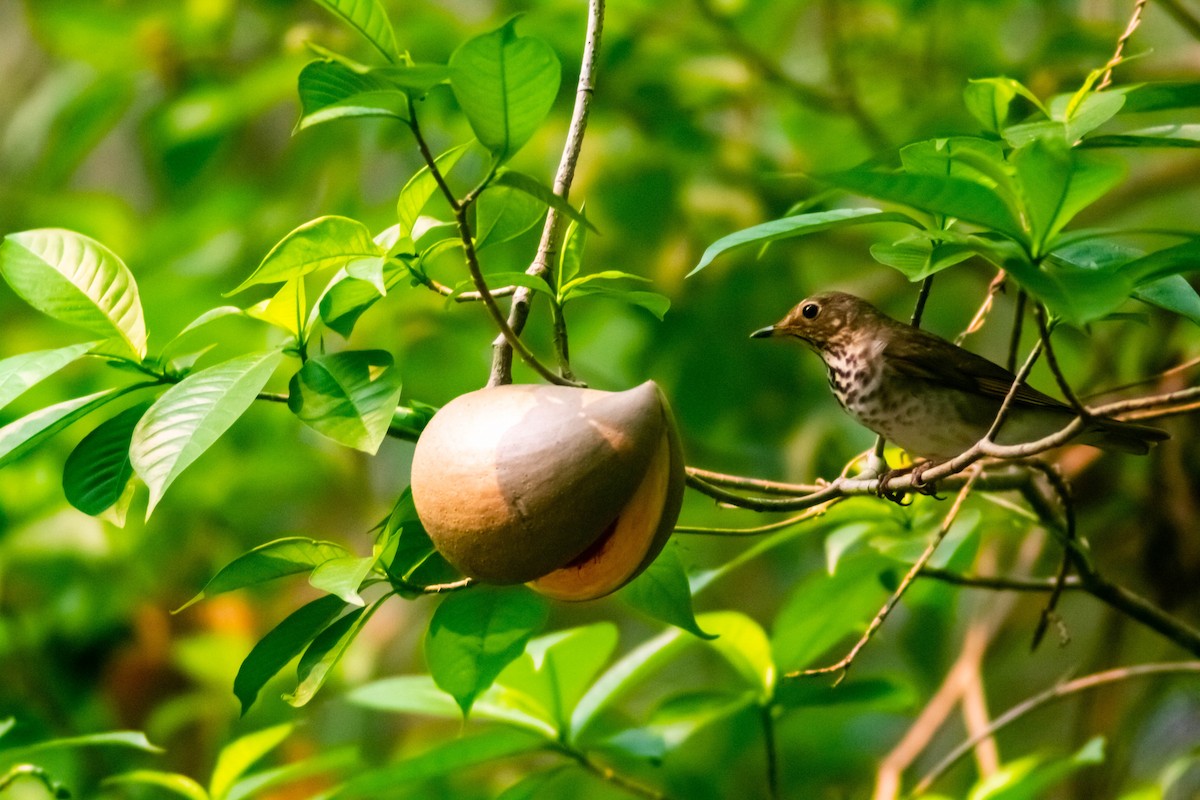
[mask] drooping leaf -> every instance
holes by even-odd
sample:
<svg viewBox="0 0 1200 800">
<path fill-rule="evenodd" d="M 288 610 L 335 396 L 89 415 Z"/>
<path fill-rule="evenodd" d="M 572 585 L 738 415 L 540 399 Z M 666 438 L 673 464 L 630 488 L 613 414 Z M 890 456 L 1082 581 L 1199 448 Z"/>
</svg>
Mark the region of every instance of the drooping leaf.
<svg viewBox="0 0 1200 800">
<path fill-rule="evenodd" d="M 870 246 L 869 251 L 876 260 L 899 271 L 911 281 L 919 281 L 942 270 L 966 260 L 976 254 L 971 248 L 955 243 L 935 243 L 923 237 L 915 240 L 902 240 L 893 244 L 876 243 Z"/>
<path fill-rule="evenodd" d="M 625 602 L 648 616 L 678 627 L 703 639 L 713 639 L 716 635 L 704 631 L 697 623 L 692 604 L 692 597 L 686 573 L 675 543 L 670 541 L 652 564 L 635 579 L 619 591 L 618 596 Z"/>
<path fill-rule="evenodd" d="M 289 575 L 311 571 L 322 563 L 348 555 L 348 550 L 335 543 L 300 537 L 286 537 L 256 547 L 235 559 L 220 570 L 208 581 L 203 590 L 173 613 L 178 613 L 199 601 L 226 592 L 265 582 Z"/>
<path fill-rule="evenodd" d="M 1011 160 L 1017 172 L 1018 184 L 1021 188 L 1022 204 L 1033 242 L 1038 250 L 1058 233 L 1075 215 L 1107 193 L 1123 178 L 1125 171 L 1122 163 L 1077 152 L 1064 143 L 1051 140 L 1037 140 L 1014 153 Z"/>
<path fill-rule="evenodd" d="M 504 667 L 523 652 L 526 643 L 544 624 L 547 613 L 546 602 L 528 590 L 481 587 L 447 596 L 433 614 L 425 640 L 425 655 L 430 672 L 439 686 L 454 698 L 466 716 L 477 696 L 489 686 Z"/>
<path fill-rule="evenodd" d="M 340 62 L 331 60 L 318 60 L 310 63 L 301 70 L 298 80 L 298 92 L 301 104 L 301 115 L 294 129 L 298 131 L 322 123 L 340 119 L 360 117 L 382 117 L 408 121 L 408 96 L 393 83 L 373 72 L 356 70 Z"/>
<path fill-rule="evenodd" d="M 451 87 L 478 140 L 493 153 L 497 163 L 505 162 L 532 137 L 555 100 L 561 77 L 561 68 L 553 49 L 538 37 L 517 37 L 514 18 L 497 30 L 466 41 L 450 57 Z"/>
<path fill-rule="evenodd" d="M 624 302 L 644 308 L 662 321 L 671 304 L 670 299 L 664 295 L 652 292 L 621 289 L 595 284 L 580 287 L 571 293 L 572 300 L 588 296 L 597 296 Z"/>
<path fill-rule="evenodd" d="M 13 421 L 0 429 L 0 468 L 19 458 L 43 442 L 83 417 L 124 395 L 145 387 L 140 384 L 120 389 L 111 389 L 54 404 Z"/>
<path fill-rule="evenodd" d="M 217 440 L 251 405 L 282 359 L 282 352 L 272 351 L 243 356 L 191 374 L 169 389 L 152 405 L 135 428 L 130 448 L 131 463 L 150 491 L 147 518 L 173 481 Z"/>
<path fill-rule="evenodd" d="M 377 556 L 360 557 L 349 555 L 328 560 L 318 565 L 311 573 L 308 583 L 316 588 L 339 597 L 349 604 L 360 607 L 365 606 L 365 602 L 358 592 L 362 583 L 370 573 L 377 560 Z"/>
<path fill-rule="evenodd" d="M 401 392 L 401 381 L 390 354 L 385 351 L 346 351 L 309 358 L 290 381 L 288 406 L 299 419 L 319 433 L 341 444 L 372 454 L 376 452 L 385 437 Z"/>
<path fill-rule="evenodd" d="M 120 499 L 133 473 L 129 449 L 134 428 L 149 407 L 148 402 L 130 408 L 102 423 L 80 441 L 64 463 L 62 484 L 66 498 L 77 509 L 87 514 L 95 516 L 109 509 Z"/>
<path fill-rule="evenodd" d="M 1136 288 L 1132 295 L 1137 299 L 1183 316 L 1200 326 L 1200 295 L 1192 285 L 1181 275 L 1176 274 L 1155 280 Z"/>
<path fill-rule="evenodd" d="M 498 185 L 490 188 L 479 197 L 476 207 L 476 246 L 481 248 L 510 241 L 529 230 L 545 216 L 546 205 L 528 194 L 508 186 Z"/>
<path fill-rule="evenodd" d="M 292 231 L 273 247 L 254 272 L 229 294 L 235 294 L 253 285 L 265 283 L 279 283 L 325 268 L 342 267 L 357 259 L 383 259 L 387 252 L 374 241 L 368 229 L 360 221 L 340 216 L 325 216 L 309 221 Z"/>
<path fill-rule="evenodd" d="M 400 236 L 412 236 L 413 226 L 427 203 L 439 187 L 435 178 L 427 165 L 409 179 L 400 192 L 397 203 L 397 212 Z M 443 177 L 447 176 L 472 143 L 467 143 L 450 149 L 438 156 L 434 161 L 439 172 Z"/>
<path fill-rule="evenodd" d="M 341 614 L 347 605 L 339 598 L 330 594 L 308 603 L 291 614 L 263 637 L 254 647 L 242 663 L 235 679 L 233 689 L 241 704 L 241 712 L 243 716 L 254 702 L 263 686 L 290 661 L 302 652 L 314 638 Z"/>
<path fill-rule="evenodd" d="M 20 354 L 0 361 L 0 409 L 2 409 L 28 389 L 57 372 L 64 367 L 80 358 L 94 346 L 94 342 L 70 345 L 62 348 Z"/>
<path fill-rule="evenodd" d="M 223 747 L 218 755 L 210 781 L 209 792 L 212 800 L 226 800 L 230 790 L 240 777 L 251 767 L 268 753 L 280 745 L 293 732 L 294 726 L 290 722 L 266 728 L 241 736 Z"/>
<path fill-rule="evenodd" d="M 412 585 L 421 586 L 449 582 L 461 576 L 435 548 L 417 514 L 412 498 L 411 488 L 406 487 L 398 499 L 385 525 L 384 538 L 389 544 L 389 549 L 385 551 L 384 562 L 388 575 L 394 580 L 398 579 Z"/>
<path fill-rule="evenodd" d="M 69 750 L 84 747 L 114 747 L 131 749 L 154 754 L 160 754 L 164 752 L 162 748 L 151 743 L 142 731 L 107 731 L 97 733 L 51 739 L 4 750 L 4 756 L 6 760 L 16 761 L 27 760 L 31 755 L 59 750 Z"/>
<path fill-rule="evenodd" d="M 1180 244 L 1151 253 L 1140 258 L 1126 263 L 1121 268 L 1122 272 L 1129 275 L 1136 285 L 1140 285 L 1172 275 L 1200 270 L 1200 237 L 1194 237 Z"/>
<path fill-rule="evenodd" d="M 391 63 L 397 61 L 400 54 L 396 41 L 394 31 L 380 0 L 314 0 L 319 4 L 354 28 Z"/>
<path fill-rule="evenodd" d="M 118 343 L 120 349 L 140 359 L 146 356 L 146 329 L 137 285 L 132 274 L 118 256 L 99 242 L 75 232 L 61 229 L 40 229 L 8 234 L 0 245 L 0 273 L 19 296 L 34 308 L 56 319 L 92 331 Z"/>
<path fill-rule="evenodd" d="M 595 231 L 594 227 L 581 211 L 577 210 L 562 196 L 554 193 L 552 189 L 531 176 L 511 170 L 506 169 L 499 172 L 493 180 L 493 186 L 509 187 L 530 196 L 544 205 L 550 207 L 574 221 Z"/>
<path fill-rule="evenodd" d="M 1048 113 L 1036 95 L 1018 81 L 1005 77 L 986 78 L 970 80 L 964 92 L 964 101 L 969 112 L 990 132 L 1000 132 L 1009 115 L 1011 103 L 1018 96 L 1022 96 L 1044 112 Z"/>
<path fill-rule="evenodd" d="M 920 228 L 920 224 L 906 215 L 872 208 L 847 208 L 827 211 L 813 212 L 787 217 L 753 226 L 723 237 L 712 244 L 706 249 L 697 265 L 688 274 L 689 278 L 710 264 L 717 256 L 734 249 L 751 245 L 761 245 L 773 241 L 801 236 L 816 232 L 843 227 L 874 222 L 900 222 Z"/>
<path fill-rule="evenodd" d="M 335 665 L 339 662 L 362 628 L 386 598 L 380 598 L 368 608 L 356 608 L 334 622 L 314 638 L 300 658 L 297 670 L 298 684 L 296 690 L 283 698 L 292 706 L 301 707 L 307 704 L 323 685 Z"/>
</svg>

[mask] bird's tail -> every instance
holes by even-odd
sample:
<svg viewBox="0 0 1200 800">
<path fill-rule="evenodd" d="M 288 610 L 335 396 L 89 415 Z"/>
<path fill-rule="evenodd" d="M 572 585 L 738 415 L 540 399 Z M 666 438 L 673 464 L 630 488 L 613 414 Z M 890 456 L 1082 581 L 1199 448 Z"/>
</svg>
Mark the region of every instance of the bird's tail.
<svg viewBox="0 0 1200 800">
<path fill-rule="evenodd" d="M 1167 432 L 1154 427 L 1107 418 L 1094 418 L 1087 431 L 1081 436 L 1080 441 L 1106 450 L 1123 452 L 1140 455 L 1148 454 L 1151 444 L 1171 438 Z"/>
</svg>

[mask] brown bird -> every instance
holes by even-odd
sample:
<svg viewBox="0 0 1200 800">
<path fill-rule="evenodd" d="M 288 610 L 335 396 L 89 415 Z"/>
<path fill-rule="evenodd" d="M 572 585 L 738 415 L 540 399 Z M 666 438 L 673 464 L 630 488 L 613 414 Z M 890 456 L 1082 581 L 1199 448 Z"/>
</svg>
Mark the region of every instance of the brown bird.
<svg viewBox="0 0 1200 800">
<path fill-rule="evenodd" d="M 778 323 L 751 333 L 752 338 L 793 335 L 820 354 L 827 367 L 829 384 L 840 404 L 856 421 L 916 456 L 935 462 L 948 460 L 970 448 L 987 434 L 1015 378 L 1010 371 L 935 335 L 886 316 L 861 298 L 841 292 L 826 292 L 801 301 Z M 1072 408 L 1022 383 L 1010 405 L 1009 415 L 995 439 L 999 445 L 1033 442 L 1061 430 L 1077 415 Z M 1102 449 L 1147 454 L 1151 442 L 1169 438 L 1161 429 L 1094 416 L 1076 440 Z"/>
</svg>

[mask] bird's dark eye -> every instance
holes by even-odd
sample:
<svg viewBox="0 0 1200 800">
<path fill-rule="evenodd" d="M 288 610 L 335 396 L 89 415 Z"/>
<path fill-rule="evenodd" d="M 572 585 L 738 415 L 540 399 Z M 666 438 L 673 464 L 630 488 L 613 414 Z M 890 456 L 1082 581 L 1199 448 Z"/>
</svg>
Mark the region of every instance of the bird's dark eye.
<svg viewBox="0 0 1200 800">
<path fill-rule="evenodd" d="M 808 303 L 803 306 L 801 310 L 801 315 L 807 319 L 814 319 L 818 316 L 820 309 L 818 305 L 814 303 Z"/>
</svg>

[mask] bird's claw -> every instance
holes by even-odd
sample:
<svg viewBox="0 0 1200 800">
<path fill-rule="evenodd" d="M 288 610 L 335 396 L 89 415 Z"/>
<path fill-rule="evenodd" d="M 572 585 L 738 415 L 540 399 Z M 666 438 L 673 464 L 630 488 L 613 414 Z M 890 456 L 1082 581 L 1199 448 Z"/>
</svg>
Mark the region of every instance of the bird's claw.
<svg viewBox="0 0 1200 800">
<path fill-rule="evenodd" d="M 918 464 L 906 467 L 888 470 L 879 479 L 876 490 L 877 496 L 902 506 L 911 505 L 914 499 L 911 495 L 918 494 L 932 497 L 938 500 L 945 499 L 937 494 L 936 483 L 926 483 L 922 478 L 923 473 L 931 467 L 936 462 L 924 461 Z M 891 479 L 903 476 L 911 473 L 911 487 L 892 491 L 886 488 Z"/>
</svg>

